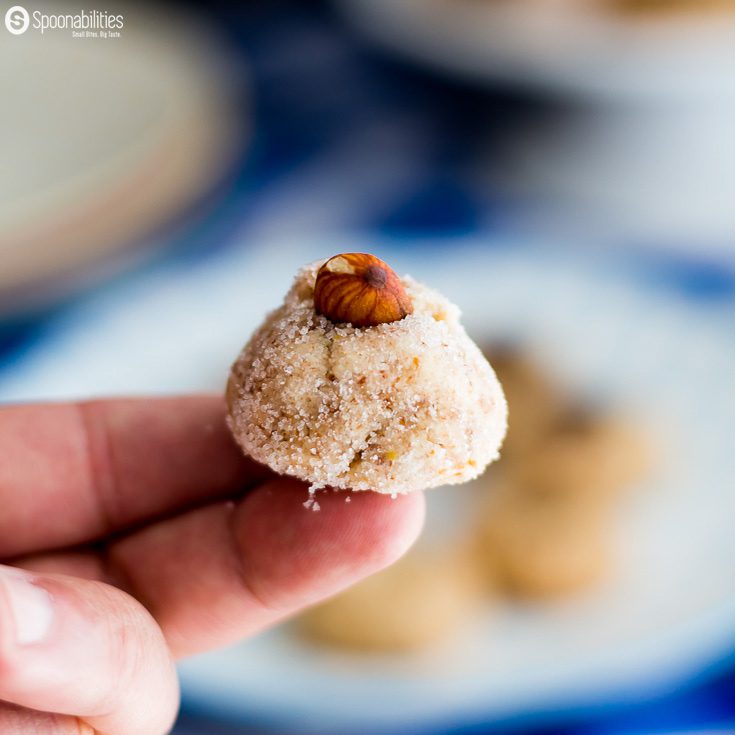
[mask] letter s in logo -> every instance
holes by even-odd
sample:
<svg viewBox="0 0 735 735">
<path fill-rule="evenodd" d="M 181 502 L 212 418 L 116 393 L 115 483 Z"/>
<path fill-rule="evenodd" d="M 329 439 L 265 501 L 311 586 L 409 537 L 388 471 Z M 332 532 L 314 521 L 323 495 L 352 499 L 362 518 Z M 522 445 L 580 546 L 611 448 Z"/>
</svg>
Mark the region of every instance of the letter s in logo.
<svg viewBox="0 0 735 735">
<path fill-rule="evenodd" d="M 30 22 L 30 17 L 28 11 L 22 6 L 17 5 L 10 8 L 5 15 L 5 25 L 10 34 L 17 35 L 23 34 L 28 29 Z"/>
</svg>

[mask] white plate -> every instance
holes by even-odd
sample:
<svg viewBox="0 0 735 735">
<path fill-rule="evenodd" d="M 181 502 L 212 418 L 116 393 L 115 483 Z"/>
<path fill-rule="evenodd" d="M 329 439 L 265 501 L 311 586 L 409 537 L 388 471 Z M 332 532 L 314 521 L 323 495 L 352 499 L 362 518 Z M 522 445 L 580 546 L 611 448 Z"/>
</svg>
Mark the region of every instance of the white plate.
<svg viewBox="0 0 735 735">
<path fill-rule="evenodd" d="M 735 191 L 735 146 L 731 132 L 735 124 L 735 12 L 663 12 L 657 15 L 622 14 L 604 10 L 613 2 L 581 0 L 336 0 L 346 16 L 369 37 L 391 50 L 439 70 L 495 89 L 500 83 L 573 100 L 575 104 L 541 110 L 488 138 L 486 154 L 475 154 L 472 167 L 481 187 L 523 201 L 522 219 L 513 223 L 523 230 L 606 241 L 624 240 L 692 251 L 732 257 L 735 226 L 732 202 Z"/>
<path fill-rule="evenodd" d="M 535 88 L 563 91 L 575 94 L 644 100 L 687 97 L 721 99 L 735 90 L 735 13 L 674 13 L 644 20 L 639 16 L 604 12 L 604 3 L 540 0 L 337 0 L 347 16 L 370 36 L 394 50 L 444 70 L 483 82 L 507 81 Z"/>
<path fill-rule="evenodd" d="M 689 302 L 630 265 L 592 252 L 546 248 L 484 249 L 474 242 L 420 252 L 372 244 L 362 244 L 447 293 L 462 306 L 468 326 L 476 335 L 517 337 L 527 341 L 568 383 L 643 417 L 659 444 L 659 467 L 620 518 L 621 559 L 617 574 L 603 588 L 578 600 L 554 606 L 496 608 L 483 615 L 450 646 L 415 658 L 383 657 L 365 658 L 315 649 L 296 642 L 286 630 L 277 630 L 225 651 L 192 659 L 180 666 L 187 699 L 219 713 L 320 732 L 480 720 L 642 696 L 650 690 L 676 682 L 730 651 L 735 643 L 735 507 L 733 438 L 735 428 L 735 334 L 731 328 L 735 307 L 713 309 Z M 174 267 L 84 305 L 12 370 L 0 375 L 0 400 L 60 397 L 118 392 L 166 392 L 221 387 L 229 362 L 268 306 L 276 304 L 299 263 L 338 251 L 347 240 L 329 241 L 230 253 L 196 270 Z M 461 487 L 433 500 L 462 499 Z"/>
<path fill-rule="evenodd" d="M 120 39 L 74 39 L 70 31 L 28 32 L 21 36 L 0 35 L 0 99 L 4 100 L 0 123 L 0 283 L 0 312 L 45 302 L 87 277 L 101 263 L 131 260 L 131 251 L 146 249 L 166 241 L 161 232 L 213 189 L 222 179 L 242 145 L 244 123 L 237 119 L 220 40 L 201 18 L 172 9 L 157 11 L 138 4 L 118 8 L 126 16 Z"/>
</svg>

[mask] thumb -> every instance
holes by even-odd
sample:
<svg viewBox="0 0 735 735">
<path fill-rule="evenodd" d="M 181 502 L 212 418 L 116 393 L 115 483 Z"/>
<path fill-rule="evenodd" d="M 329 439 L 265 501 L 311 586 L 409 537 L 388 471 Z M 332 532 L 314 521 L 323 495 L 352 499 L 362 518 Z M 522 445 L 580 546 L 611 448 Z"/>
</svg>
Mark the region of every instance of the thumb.
<svg viewBox="0 0 735 735">
<path fill-rule="evenodd" d="M 171 728 L 178 705 L 178 686 L 171 657 L 160 630 L 151 616 L 136 600 L 116 588 L 100 583 L 66 576 L 29 573 L 13 567 L 0 566 L 0 699 L 29 709 L 78 717 L 104 735 L 161 735 Z"/>
</svg>

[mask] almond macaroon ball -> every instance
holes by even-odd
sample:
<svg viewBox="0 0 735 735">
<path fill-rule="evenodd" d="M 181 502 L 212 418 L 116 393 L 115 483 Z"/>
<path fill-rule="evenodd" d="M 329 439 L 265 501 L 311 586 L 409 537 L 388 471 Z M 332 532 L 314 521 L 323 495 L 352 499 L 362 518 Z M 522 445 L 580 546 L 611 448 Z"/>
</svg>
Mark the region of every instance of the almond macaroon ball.
<svg viewBox="0 0 735 735">
<path fill-rule="evenodd" d="M 226 394 L 229 428 L 245 453 L 279 473 L 306 480 L 313 490 L 327 487 L 395 494 L 448 484 L 457 484 L 475 478 L 498 456 L 507 421 L 506 401 L 492 368 L 459 323 L 459 310 L 443 296 L 409 277 L 399 278 L 386 264 L 369 254 L 345 254 L 301 268 L 282 306 L 269 315 L 244 348 L 232 367 Z"/>
<path fill-rule="evenodd" d="M 463 552 L 445 548 L 432 552 L 413 550 L 389 568 L 371 576 L 338 595 L 303 613 L 296 623 L 296 629 L 305 639 L 339 648 L 374 652 L 395 652 L 421 650 L 443 642 L 461 631 L 477 610 L 482 595 L 482 580 L 476 568 L 465 557 Z"/>
</svg>

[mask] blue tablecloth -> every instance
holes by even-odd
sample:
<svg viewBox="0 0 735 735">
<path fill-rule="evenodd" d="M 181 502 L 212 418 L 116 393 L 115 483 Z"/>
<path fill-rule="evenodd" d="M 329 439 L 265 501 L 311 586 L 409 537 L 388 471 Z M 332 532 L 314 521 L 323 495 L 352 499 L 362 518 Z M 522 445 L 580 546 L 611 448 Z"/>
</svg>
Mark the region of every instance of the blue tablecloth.
<svg viewBox="0 0 735 735">
<path fill-rule="evenodd" d="M 398 236 L 410 247 L 424 236 L 511 233 L 517 217 L 533 207 L 533 202 L 519 201 L 477 176 L 476 159 L 490 160 L 518 121 L 554 113 L 554 103 L 499 89 L 493 94 L 444 79 L 383 56 L 356 36 L 330 8 L 318 4 L 277 1 L 238 5 L 218 3 L 197 9 L 218 28 L 231 61 L 231 73 L 242 94 L 243 129 L 255 122 L 251 147 L 196 224 L 144 267 L 153 268 L 173 258 L 196 262 L 242 238 L 258 239 L 259 235 L 353 231 Z M 477 723 L 443 731 L 471 733 L 513 731 L 542 734 L 632 733 L 714 729 L 735 731 L 735 669 L 726 663 L 662 699 L 622 705 L 609 710 L 556 716 L 554 722 Z M 719 264 L 688 257 L 671 257 L 659 274 L 695 298 L 734 300 L 735 277 Z M 32 341 L 44 338 L 44 324 L 65 306 L 0 325 L 0 370 L 9 369 Z M 184 704 L 177 735 L 243 733 L 261 730 L 199 718 Z"/>
</svg>

